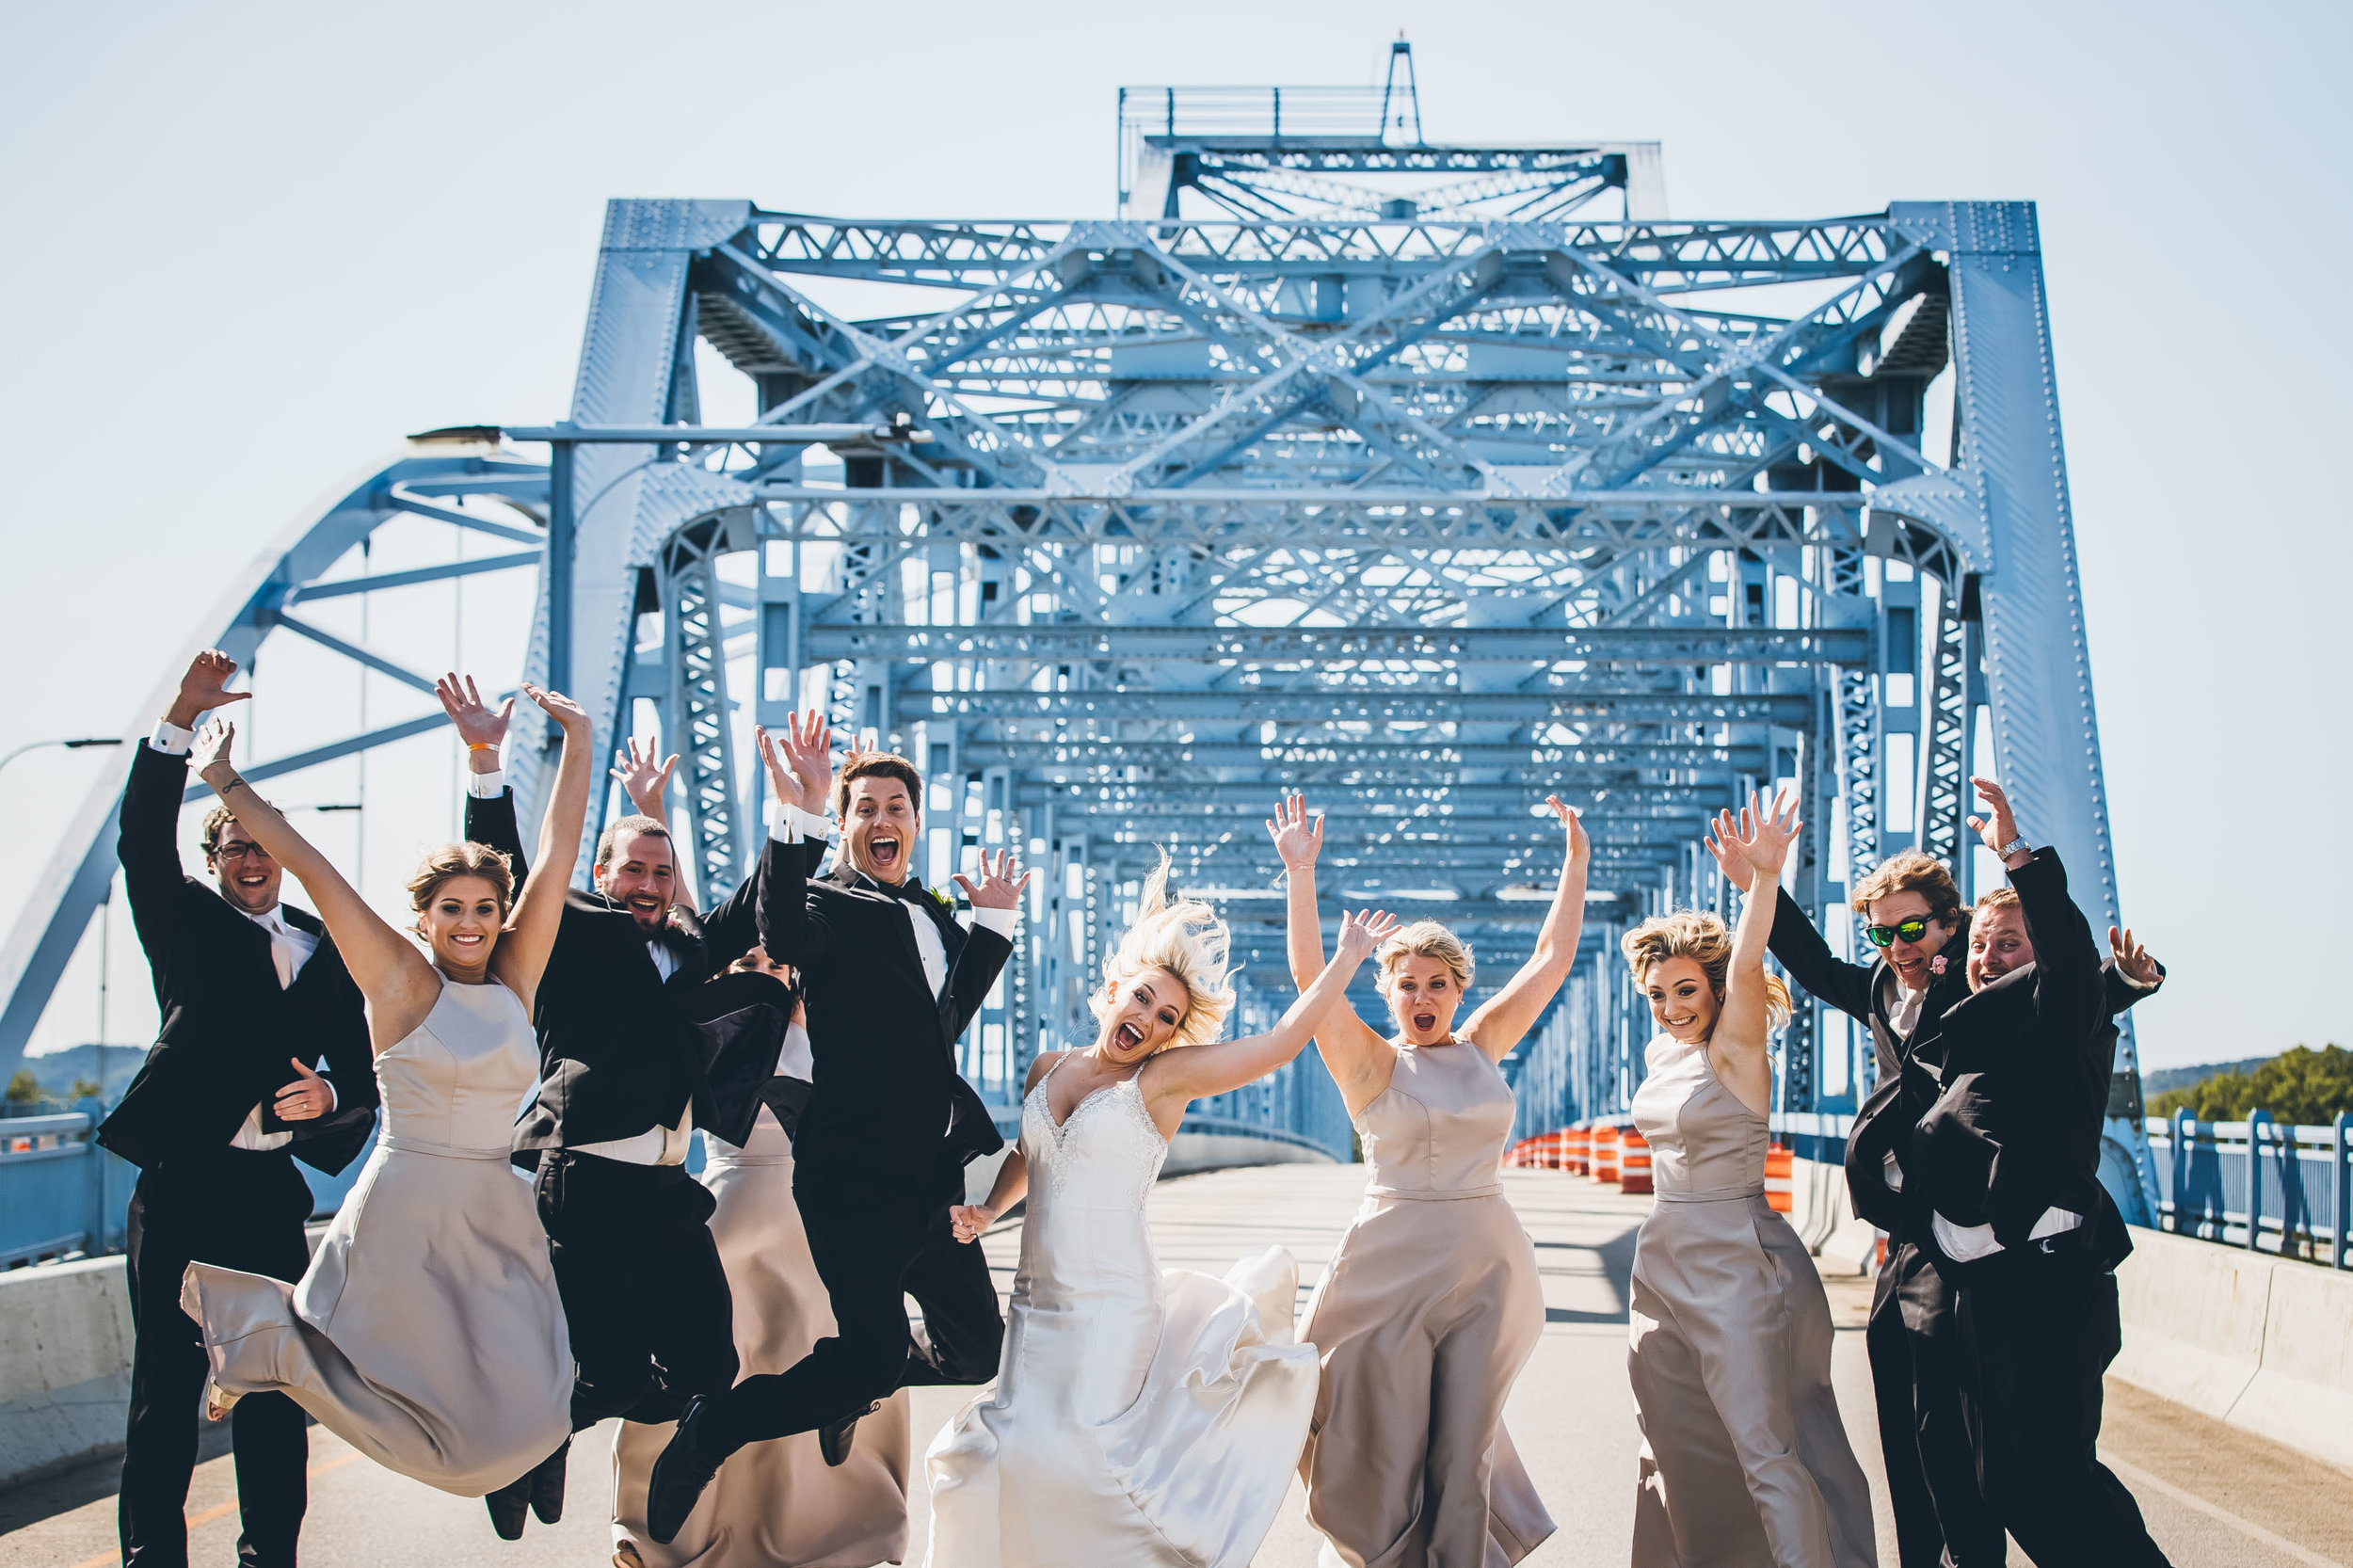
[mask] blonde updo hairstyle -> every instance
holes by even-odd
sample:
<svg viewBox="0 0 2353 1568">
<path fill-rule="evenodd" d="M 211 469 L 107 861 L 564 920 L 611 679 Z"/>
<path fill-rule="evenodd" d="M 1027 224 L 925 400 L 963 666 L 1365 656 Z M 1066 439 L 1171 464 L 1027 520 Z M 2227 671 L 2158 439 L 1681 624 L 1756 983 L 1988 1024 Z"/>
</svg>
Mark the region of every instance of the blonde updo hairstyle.
<svg viewBox="0 0 2353 1568">
<path fill-rule="evenodd" d="M 478 877 L 491 884 L 497 897 L 502 923 L 511 909 L 513 899 L 513 875 L 508 856 L 476 841 L 460 841 L 443 844 L 429 853 L 407 884 L 413 911 L 422 916 L 446 883 L 461 877 Z"/>
<path fill-rule="evenodd" d="M 1404 957 L 1415 956 L 1434 958 L 1444 963 L 1453 974 L 1460 993 L 1467 993 L 1475 975 L 1475 960 L 1471 948 L 1448 927 L 1434 920 L 1423 920 L 1402 927 L 1384 941 L 1374 955 L 1378 968 L 1377 989 L 1385 999 L 1389 997 L 1396 969 Z"/>
<path fill-rule="evenodd" d="M 1230 931 L 1210 906 L 1196 901 L 1170 902 L 1166 888 L 1172 864 L 1164 849 L 1158 865 L 1144 882 L 1137 917 L 1108 963 L 1103 983 L 1088 1000 L 1098 1023 L 1110 1016 L 1121 986 L 1155 968 L 1173 974 L 1188 992 L 1188 1006 L 1167 1048 L 1201 1044 L 1215 1037 L 1237 1000 L 1230 979 Z"/>
<path fill-rule="evenodd" d="M 1701 966 L 1720 1004 L 1725 994 L 1728 967 L 1734 945 L 1732 933 L 1719 917 L 1709 912 L 1684 910 L 1645 920 L 1625 933 L 1620 944 L 1638 984 L 1645 983 L 1651 969 L 1673 958 L 1687 958 Z M 1793 1000 L 1782 978 L 1766 973 L 1768 1031 L 1779 1029 L 1791 1016 Z"/>
</svg>

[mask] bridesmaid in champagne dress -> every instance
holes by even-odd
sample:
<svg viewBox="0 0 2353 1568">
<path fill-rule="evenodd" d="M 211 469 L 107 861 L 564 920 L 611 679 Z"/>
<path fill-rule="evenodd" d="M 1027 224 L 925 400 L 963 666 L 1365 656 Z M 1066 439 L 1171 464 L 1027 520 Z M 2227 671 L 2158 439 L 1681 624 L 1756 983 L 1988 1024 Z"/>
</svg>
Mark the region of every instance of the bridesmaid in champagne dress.
<svg viewBox="0 0 2353 1568">
<path fill-rule="evenodd" d="M 1738 824 L 1721 815 L 1707 848 L 1731 872 L 1752 868 L 1767 896 L 1747 902 L 1736 935 L 1712 914 L 1686 911 L 1644 920 L 1623 937 L 1624 952 L 1662 1031 L 1647 1050 L 1648 1075 L 1630 1104 L 1636 1126 L 1651 1144 L 1657 1202 L 1640 1231 L 1632 1273 L 1629 1368 L 1644 1445 L 1639 1465 L 1634 1568 L 1771 1563 L 1776 1568 L 1871 1568 L 1877 1557 L 1867 1482 L 1850 1448 L 1830 1381 L 1833 1327 L 1820 1275 L 1798 1237 L 1764 1196 L 1770 1083 L 1769 1028 L 1790 1008 L 1787 988 L 1762 968 L 1781 867 L 1799 825 L 1791 801 L 1767 812 L 1753 797 Z"/>
<path fill-rule="evenodd" d="M 1576 813 L 1555 798 L 1547 801 L 1567 835 L 1561 880 L 1529 961 L 1457 1031 L 1453 1018 L 1474 973 L 1468 948 L 1435 921 L 1406 926 L 1380 948 L 1381 988 L 1400 1034 L 1387 1040 L 1343 1007 L 1317 1030 L 1317 1047 L 1345 1098 L 1373 1176 L 1365 1198 L 1310 1305 L 1303 1336 L 1321 1352 L 1322 1374 L 1314 1424 L 1301 1462 L 1310 1521 L 1323 1534 L 1325 1568 L 1487 1568 L 1518 1562 L 1556 1529 L 1501 1424 L 1502 1405 L 1542 1333 L 1545 1315 L 1533 1247 L 1499 1186 L 1499 1162 L 1514 1124 L 1515 1098 L 1497 1064 L 1542 1016 L 1567 977 L 1580 935 L 1589 845 Z M 1288 872 L 1289 960 L 1295 978 L 1321 967 L 1321 938 L 1313 872 L 1323 825 L 1294 794 L 1267 824 Z"/>
<path fill-rule="evenodd" d="M 1268 1247 L 1223 1278 L 1158 1267 L 1145 1213 L 1150 1192 L 1190 1100 L 1251 1083 L 1297 1056 L 1323 1014 L 1342 1002 L 1348 979 L 1393 922 L 1368 914 L 1344 922 L 1338 954 L 1267 1034 L 1209 1044 L 1231 1004 L 1225 928 L 1204 904 L 1163 904 L 1166 860 L 1145 887 L 1142 909 L 1093 1001 L 1100 1032 L 1089 1048 L 1045 1054 L 1032 1066 L 1017 1150 L 1002 1165 L 986 1203 L 953 1210 L 957 1238 L 970 1242 L 1015 1200 L 1029 1198 L 999 1384 L 944 1429 L 926 1455 L 932 1500 L 930 1568 L 1247 1568 L 1282 1502 L 1317 1395 L 1317 1353 L 1292 1338 L 1296 1265 L 1281 1247 Z"/>
<path fill-rule="evenodd" d="M 588 716 L 567 698 L 523 688 L 563 728 L 566 740 L 532 874 L 514 899 L 505 858 L 477 844 L 449 844 L 430 855 L 409 884 L 422 945 L 382 920 L 308 841 L 238 777 L 229 757 L 233 728 L 216 719 L 197 740 L 197 767 L 247 830 L 305 885 L 365 997 L 383 1102 L 379 1143 L 297 1284 L 194 1262 L 184 1276 L 182 1305 L 200 1322 L 211 1369 L 210 1405 L 217 1412 L 248 1393 L 280 1390 L 356 1448 L 398 1472 L 460 1496 L 481 1496 L 510 1483 L 568 1440 L 573 1368 L 563 1310 L 531 1192 L 507 1163 L 512 1121 L 539 1067 L 529 1011 L 554 936 L 589 791 Z"/>
</svg>

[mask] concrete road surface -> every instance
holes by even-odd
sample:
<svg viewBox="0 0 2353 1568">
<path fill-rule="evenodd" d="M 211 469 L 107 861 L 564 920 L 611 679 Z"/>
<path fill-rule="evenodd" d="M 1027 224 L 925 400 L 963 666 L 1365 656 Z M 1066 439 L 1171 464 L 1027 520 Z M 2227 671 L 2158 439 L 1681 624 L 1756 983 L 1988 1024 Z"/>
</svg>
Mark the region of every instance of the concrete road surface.
<svg viewBox="0 0 2353 1568">
<path fill-rule="evenodd" d="M 1506 1189 L 1536 1243 L 1547 1308 L 1546 1333 L 1507 1411 L 1512 1432 L 1561 1529 L 1528 1560 L 1530 1568 L 1627 1560 L 1637 1434 L 1625 1368 L 1626 1286 L 1636 1230 L 1650 1203 L 1553 1173 L 1506 1172 Z M 2353 1519 L 2347 1476 L 2111 1382 L 2104 1455 L 2137 1495 L 2156 1537 L 2177 1564 L 2233 1568 L 2353 1567 Z M 312 1428 L 311 1505 L 303 1538 L 306 1560 L 338 1568 L 427 1564 L 464 1568 L 594 1568 L 609 1560 L 610 1429 L 584 1435 L 575 1448 L 567 1518 L 553 1528 L 533 1524 L 520 1544 L 497 1542 L 479 1501 L 452 1497 L 372 1465 L 323 1429 Z M 1155 1196 L 1155 1230 L 1164 1265 L 1221 1273 L 1239 1256 L 1273 1241 L 1288 1245 L 1302 1262 L 1302 1302 L 1325 1265 L 1366 1178 L 1361 1167 L 1285 1166 L 1209 1174 L 1164 1182 Z M 103 1568 L 115 1562 L 113 1461 L 0 1494 L 0 1568 Z M 1851 1435 L 1881 1504 L 1881 1560 L 1894 1568 L 1892 1528 L 1886 1517 L 1861 1332 L 1869 1287 L 1860 1280 L 1830 1283 L 1838 1333 L 1834 1375 Z M 215 1434 L 189 1497 L 194 1561 L 201 1568 L 224 1568 L 233 1561 L 232 1477 Z M 1291 1497 L 1256 1560 L 1263 1568 L 1313 1568 L 1317 1544 L 1295 1482 Z M 968 1394 L 953 1390 L 917 1390 L 914 1425 L 919 1447 L 952 1417 Z M 1001 1290 L 1008 1288 L 1019 1237 L 1018 1220 L 1001 1224 L 984 1240 Z M 928 1520 L 918 1490 L 910 1561 L 921 1561 Z"/>
</svg>

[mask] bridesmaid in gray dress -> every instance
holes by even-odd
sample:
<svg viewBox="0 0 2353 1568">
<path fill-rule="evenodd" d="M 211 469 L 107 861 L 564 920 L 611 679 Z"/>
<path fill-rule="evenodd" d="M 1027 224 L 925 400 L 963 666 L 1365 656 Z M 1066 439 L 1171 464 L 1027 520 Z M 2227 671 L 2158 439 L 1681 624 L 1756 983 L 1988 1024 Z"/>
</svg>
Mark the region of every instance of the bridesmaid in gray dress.
<svg viewBox="0 0 2353 1568">
<path fill-rule="evenodd" d="M 1830 1381 L 1833 1329 L 1820 1275 L 1795 1233 L 1764 1196 L 1770 1088 L 1769 1029 L 1790 1011 L 1787 988 L 1763 968 L 1773 906 L 1770 896 L 1799 825 L 1793 800 L 1766 810 L 1753 795 L 1737 824 L 1722 814 L 1706 847 L 1730 872 L 1753 867 L 1769 897 L 1746 902 L 1737 934 L 1712 914 L 1686 911 L 1644 920 L 1622 938 L 1626 958 L 1663 1032 L 1647 1048 L 1648 1075 L 1631 1102 L 1634 1122 L 1651 1144 L 1657 1205 L 1640 1230 L 1632 1272 L 1630 1373 L 1643 1438 L 1632 1561 L 1637 1568 L 1774 1564 L 1776 1568 L 1857 1568 L 1877 1563 L 1868 1485 L 1849 1446 Z"/>
<path fill-rule="evenodd" d="M 280 1390 L 356 1448 L 395 1471 L 460 1496 L 484 1496 L 530 1470 L 568 1438 L 572 1365 L 565 1317 L 531 1192 L 507 1163 L 512 1121 L 539 1067 L 530 1009 L 553 940 L 585 812 L 590 776 L 588 716 L 564 696 L 523 688 L 564 728 L 565 744 L 532 874 L 516 899 L 504 857 L 476 843 L 445 844 L 410 879 L 416 939 L 386 923 L 311 844 L 238 776 L 230 757 L 232 728 L 216 719 L 197 739 L 197 767 L 248 832 L 304 884 L 364 994 L 383 1105 L 383 1136 L 297 1284 L 195 1262 L 185 1272 L 182 1305 L 201 1325 L 216 1411 L 252 1392 Z"/>
</svg>

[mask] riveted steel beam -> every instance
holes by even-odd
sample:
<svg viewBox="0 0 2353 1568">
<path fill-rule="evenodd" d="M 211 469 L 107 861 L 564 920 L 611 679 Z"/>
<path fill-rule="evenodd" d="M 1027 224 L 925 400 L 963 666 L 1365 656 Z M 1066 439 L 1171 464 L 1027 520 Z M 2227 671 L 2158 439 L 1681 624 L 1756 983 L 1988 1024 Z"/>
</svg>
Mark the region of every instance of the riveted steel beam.
<svg viewBox="0 0 2353 1568">
<path fill-rule="evenodd" d="M 1693 626 L 1503 628 L 1391 626 L 1108 626 L 1063 623 L 933 626 L 816 622 L 804 631 L 804 648 L 811 659 L 879 659 L 927 664 L 939 659 L 972 658 L 1064 662 L 1144 660 L 1227 664 L 1441 661 L 1449 664 L 1576 662 L 1640 665 L 1804 663 L 1860 664 L 1871 658 L 1871 635 L 1865 628 L 1745 628 Z"/>
</svg>

